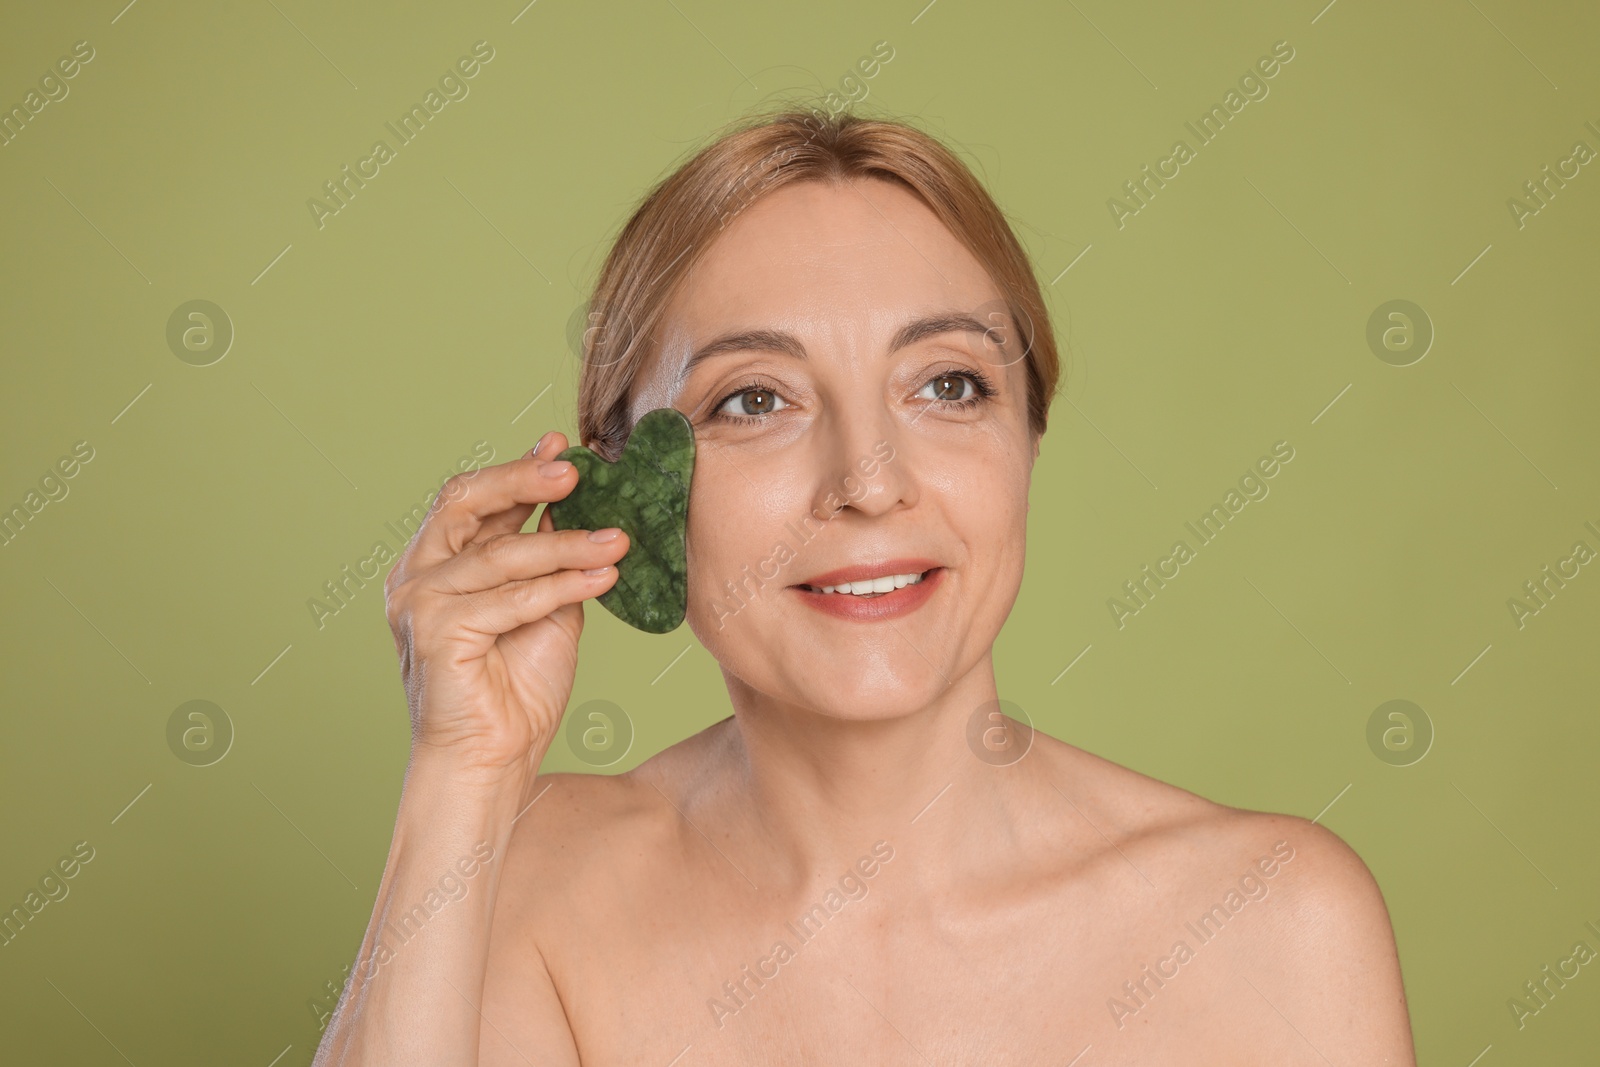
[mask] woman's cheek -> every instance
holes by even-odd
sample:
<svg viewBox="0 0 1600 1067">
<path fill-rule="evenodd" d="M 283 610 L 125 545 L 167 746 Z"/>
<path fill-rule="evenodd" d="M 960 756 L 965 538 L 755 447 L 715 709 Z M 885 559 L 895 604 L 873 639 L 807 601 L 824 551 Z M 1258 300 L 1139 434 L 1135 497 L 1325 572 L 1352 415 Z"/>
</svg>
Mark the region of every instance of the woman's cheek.
<svg viewBox="0 0 1600 1067">
<path fill-rule="evenodd" d="M 1006 450 L 998 448 L 990 451 L 972 451 L 963 456 L 948 456 L 947 474 L 940 487 L 949 521 L 960 526 L 962 539 L 970 545 L 1010 546 L 1023 536 L 1026 522 L 1029 469 Z"/>
<path fill-rule="evenodd" d="M 687 542 L 690 622 L 699 634 L 704 627 L 712 633 L 725 632 L 733 617 L 745 609 L 765 585 L 786 584 L 783 574 L 765 582 L 759 575 L 761 563 L 771 555 L 774 538 L 770 528 L 782 526 L 782 519 L 773 519 L 775 502 L 725 462 L 697 467 L 691 489 Z"/>
</svg>

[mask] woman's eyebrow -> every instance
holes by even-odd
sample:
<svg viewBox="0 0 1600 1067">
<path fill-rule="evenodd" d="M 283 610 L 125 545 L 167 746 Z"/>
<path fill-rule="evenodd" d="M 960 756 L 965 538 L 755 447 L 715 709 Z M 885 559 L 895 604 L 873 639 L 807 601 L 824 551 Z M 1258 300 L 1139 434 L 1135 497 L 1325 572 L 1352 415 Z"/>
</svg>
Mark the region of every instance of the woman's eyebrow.
<svg viewBox="0 0 1600 1067">
<path fill-rule="evenodd" d="M 739 331 L 723 335 L 697 348 L 686 362 L 679 376 L 680 385 L 686 381 L 694 367 L 704 360 L 716 355 L 739 351 L 765 351 L 783 353 L 802 360 L 808 358 L 804 345 L 792 334 L 778 330 L 757 329 Z M 972 332 L 985 335 L 992 329 L 971 315 L 960 312 L 947 312 L 916 319 L 902 326 L 892 338 L 889 349 L 891 353 L 931 336 L 951 332 Z"/>
</svg>

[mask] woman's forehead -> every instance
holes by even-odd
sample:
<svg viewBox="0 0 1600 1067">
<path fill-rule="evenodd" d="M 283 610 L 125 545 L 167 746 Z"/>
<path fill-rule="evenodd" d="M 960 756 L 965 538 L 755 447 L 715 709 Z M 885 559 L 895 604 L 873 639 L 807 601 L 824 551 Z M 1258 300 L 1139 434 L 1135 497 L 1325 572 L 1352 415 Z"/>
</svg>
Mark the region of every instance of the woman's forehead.
<svg viewBox="0 0 1600 1067">
<path fill-rule="evenodd" d="M 638 412 L 670 403 L 694 353 L 718 337 L 739 331 L 776 330 L 825 346 L 836 345 L 857 349 L 882 347 L 910 319 L 938 311 L 969 311 L 996 305 L 1000 294 L 982 265 L 917 197 L 894 183 L 871 179 L 843 185 L 807 182 L 774 191 L 742 212 L 693 265 L 664 309 L 655 331 L 652 358 L 640 377 Z"/>
</svg>

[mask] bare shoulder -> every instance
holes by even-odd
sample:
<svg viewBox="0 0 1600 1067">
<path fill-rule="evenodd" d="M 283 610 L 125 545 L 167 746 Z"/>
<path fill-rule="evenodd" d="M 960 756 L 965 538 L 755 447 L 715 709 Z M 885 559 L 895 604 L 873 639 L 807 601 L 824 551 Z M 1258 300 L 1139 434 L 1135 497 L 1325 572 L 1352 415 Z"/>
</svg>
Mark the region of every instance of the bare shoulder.
<svg viewBox="0 0 1600 1067">
<path fill-rule="evenodd" d="M 682 805 L 693 802 L 693 781 L 709 779 L 708 771 L 720 733 L 717 724 L 669 747 L 629 771 L 616 774 L 557 772 L 537 775 L 526 807 L 516 819 L 503 872 L 512 898 L 499 910 L 538 912 L 559 893 L 559 908 L 569 910 L 585 899 L 598 901 L 601 887 L 648 886 L 660 878 L 662 857 L 683 830 Z"/>
<path fill-rule="evenodd" d="M 1273 855 L 1282 857 L 1274 877 L 1258 879 L 1264 889 L 1270 887 L 1271 900 L 1261 911 L 1263 935 L 1242 943 L 1241 973 L 1255 988 L 1245 993 L 1264 1033 L 1275 1033 L 1291 1062 L 1323 1063 L 1328 1059 L 1408 1067 L 1416 1061 L 1403 980 L 1391 921 L 1379 884 L 1362 858 L 1336 832 L 1297 816 L 1240 810 L 1234 819 L 1249 841 L 1272 840 Z"/>
<path fill-rule="evenodd" d="M 579 1064 L 566 981 L 585 954 L 614 959 L 626 958 L 627 945 L 600 941 L 624 935 L 615 918 L 649 913 L 639 901 L 662 881 L 662 866 L 681 827 L 672 803 L 655 783 L 660 778 L 654 764 L 664 753 L 623 774 L 554 773 L 538 775 L 514 824 L 501 866 L 483 994 L 484 1026 L 480 1034 L 480 1061 L 485 1067 L 538 1062 L 563 1067 Z M 682 760 L 682 750 L 667 760 Z"/>
<path fill-rule="evenodd" d="M 1195 845 L 1216 858 L 1194 871 L 1205 883 L 1248 901 L 1271 898 L 1270 906 L 1259 909 L 1265 936 L 1256 940 L 1252 959 L 1286 995 L 1304 984 L 1315 973 L 1318 984 L 1335 972 L 1372 977 L 1391 972 L 1398 981 L 1395 943 L 1387 908 L 1376 878 L 1355 850 L 1332 830 L 1299 816 L 1219 806 L 1213 817 L 1187 829 Z"/>
<path fill-rule="evenodd" d="M 1225 957 L 1213 973 L 1229 975 L 1215 989 L 1213 1018 L 1225 1017 L 1241 1064 L 1270 1046 L 1278 1063 L 1360 1062 L 1401 1067 L 1415 1064 L 1408 1012 L 1393 931 L 1383 895 L 1368 865 L 1336 832 L 1300 816 L 1228 807 L 1050 738 L 1042 750 L 1053 776 L 1071 784 L 1057 788 L 1089 819 L 1098 819 L 1102 835 L 1161 889 L 1159 909 L 1175 909 L 1157 922 L 1182 920 L 1198 951 Z M 1198 948 L 1214 939 L 1223 949 Z"/>
<path fill-rule="evenodd" d="M 1119 848 L 1135 850 L 1154 859 L 1178 881 L 1233 880 L 1254 870 L 1258 877 L 1271 877 L 1275 888 L 1290 890 L 1304 909 L 1375 909 L 1388 921 L 1377 885 L 1363 860 L 1335 833 L 1302 817 L 1230 807 L 1057 740 L 1039 734 L 1050 777 L 1057 782 L 1057 792 Z"/>
</svg>

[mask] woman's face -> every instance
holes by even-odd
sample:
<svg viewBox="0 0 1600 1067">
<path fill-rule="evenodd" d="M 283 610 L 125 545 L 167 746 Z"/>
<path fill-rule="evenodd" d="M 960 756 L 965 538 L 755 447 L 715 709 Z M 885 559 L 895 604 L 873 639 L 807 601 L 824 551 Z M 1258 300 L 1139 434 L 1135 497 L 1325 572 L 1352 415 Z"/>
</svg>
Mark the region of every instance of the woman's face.
<svg viewBox="0 0 1600 1067">
<path fill-rule="evenodd" d="M 724 229 L 674 296 L 656 333 L 660 345 L 640 380 L 632 415 L 671 405 L 693 424 L 697 447 L 688 525 L 689 624 L 722 667 L 735 697 L 761 697 L 843 719 L 886 718 L 922 709 L 987 656 L 1017 594 L 1023 569 L 1028 487 L 1038 444 L 1028 428 L 1024 346 L 984 268 L 913 194 L 892 182 L 869 178 L 844 185 L 810 182 L 785 187 L 749 205 Z M 922 576 L 891 593 L 867 596 L 821 586 L 898 574 Z"/>
</svg>

